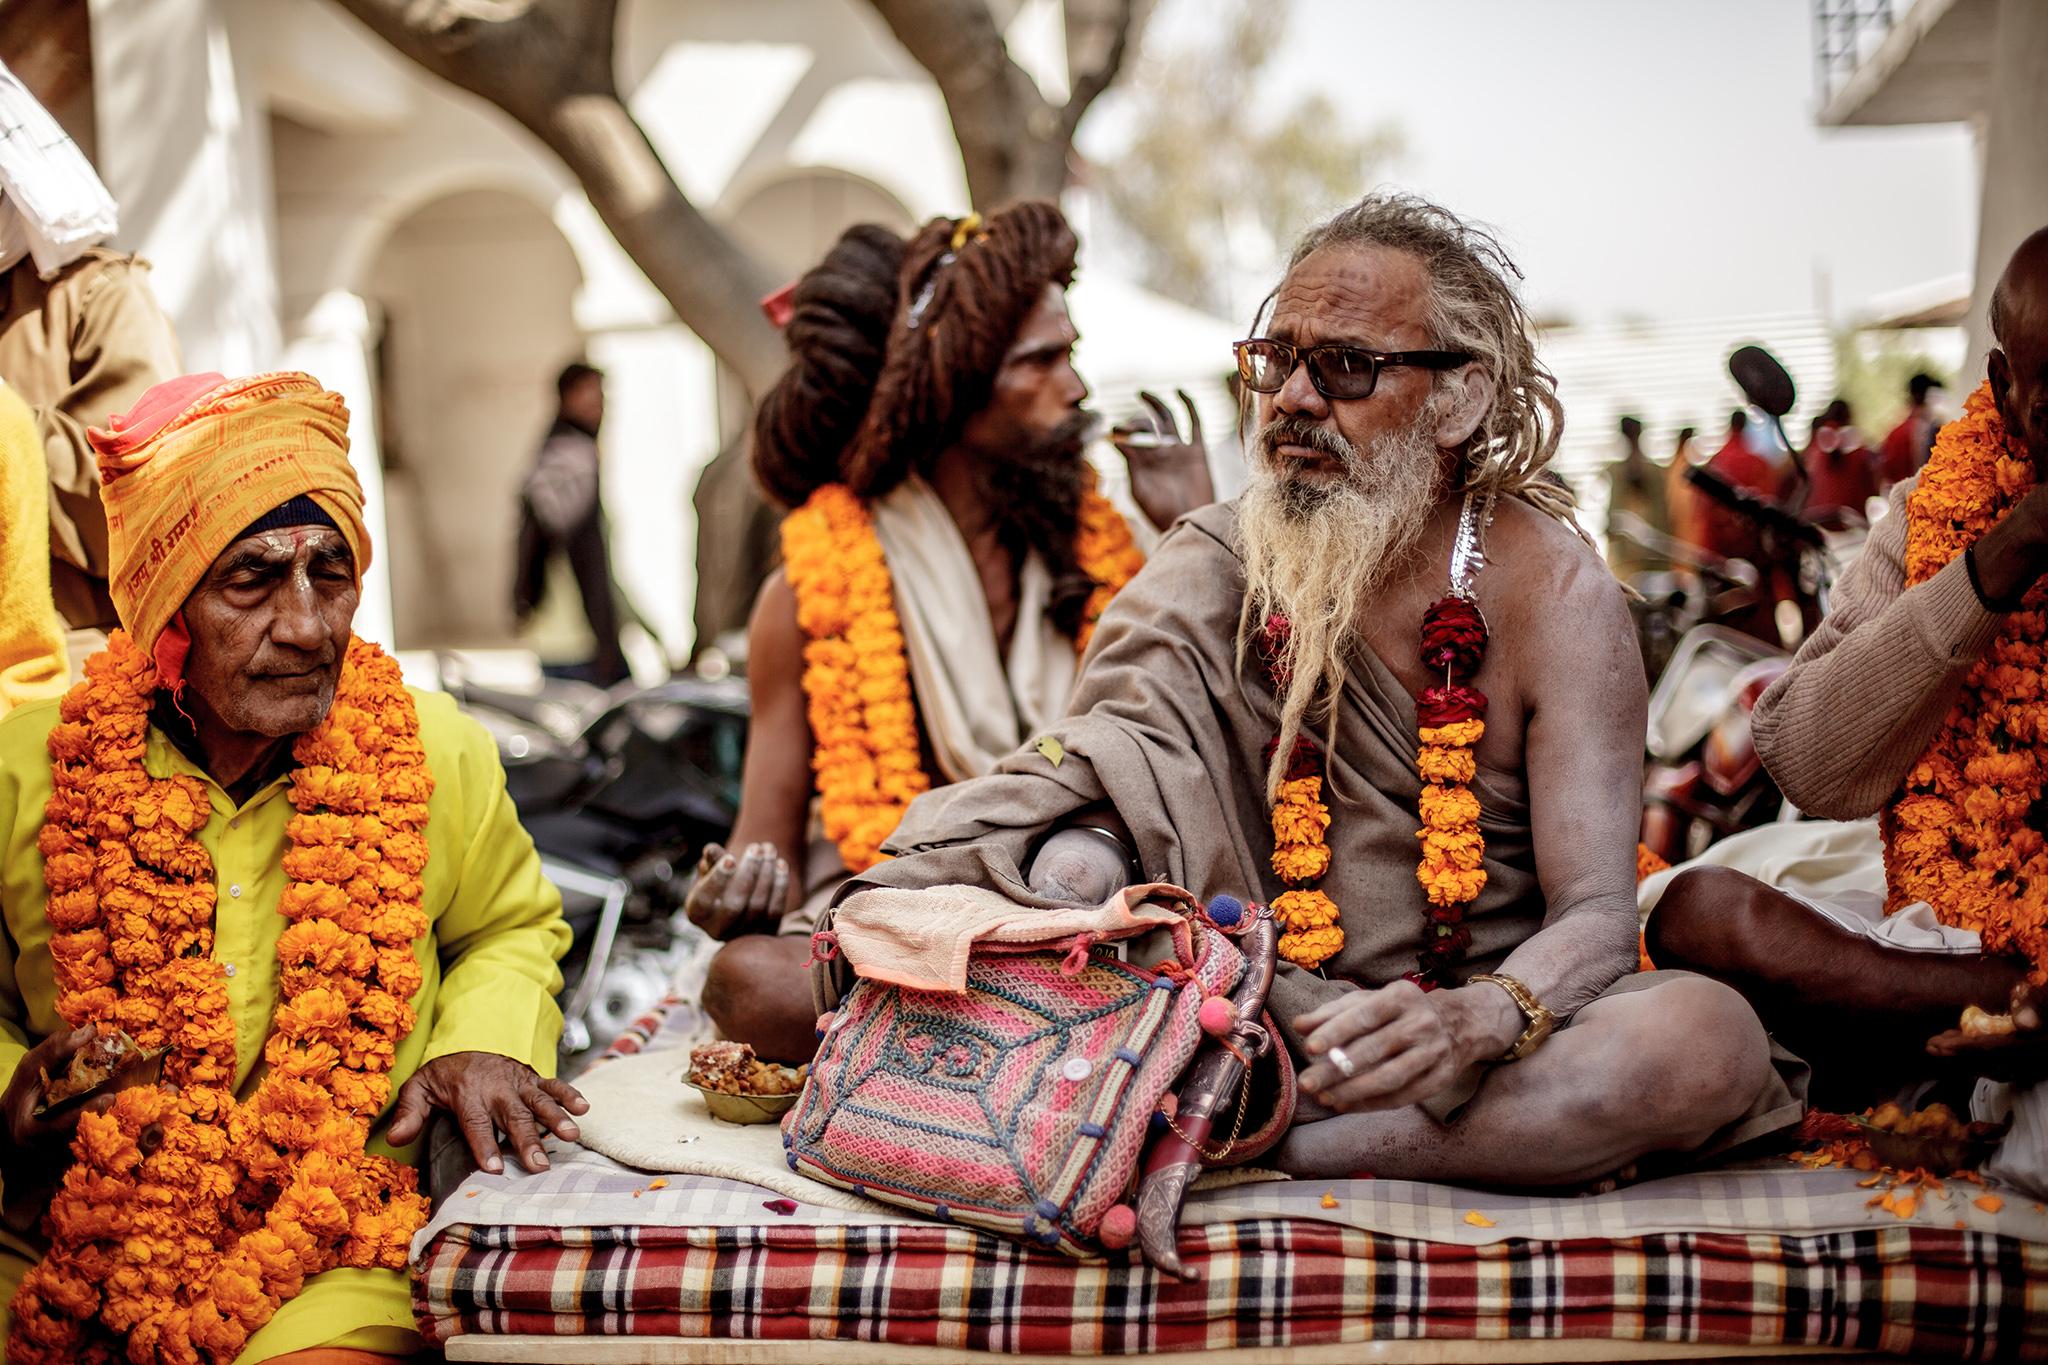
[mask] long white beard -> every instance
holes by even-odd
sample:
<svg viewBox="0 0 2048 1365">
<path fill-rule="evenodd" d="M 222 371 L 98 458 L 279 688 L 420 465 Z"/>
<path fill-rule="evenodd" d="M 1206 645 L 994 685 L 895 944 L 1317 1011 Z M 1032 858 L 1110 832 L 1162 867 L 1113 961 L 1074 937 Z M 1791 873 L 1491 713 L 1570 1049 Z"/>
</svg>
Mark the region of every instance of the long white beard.
<svg viewBox="0 0 2048 1365">
<path fill-rule="evenodd" d="M 1325 454 L 1342 460 L 1346 471 L 1342 479 L 1312 481 L 1283 475 L 1271 449 L 1282 434 L 1269 424 L 1252 441 L 1252 476 L 1238 504 L 1237 537 L 1248 583 L 1237 643 L 1240 661 L 1257 647 L 1256 637 L 1272 614 L 1283 614 L 1292 625 L 1281 660 L 1290 681 L 1282 701 L 1279 742 L 1268 776 L 1269 795 L 1276 788 L 1298 735 L 1309 717 L 1333 716 L 1355 642 L 1355 624 L 1388 580 L 1407 564 L 1437 502 L 1441 453 L 1430 437 L 1435 425 L 1427 409 L 1408 430 L 1376 439 L 1369 458 L 1325 428 L 1312 439 Z M 1297 429 L 1284 439 L 1304 439 L 1308 434 Z"/>
</svg>

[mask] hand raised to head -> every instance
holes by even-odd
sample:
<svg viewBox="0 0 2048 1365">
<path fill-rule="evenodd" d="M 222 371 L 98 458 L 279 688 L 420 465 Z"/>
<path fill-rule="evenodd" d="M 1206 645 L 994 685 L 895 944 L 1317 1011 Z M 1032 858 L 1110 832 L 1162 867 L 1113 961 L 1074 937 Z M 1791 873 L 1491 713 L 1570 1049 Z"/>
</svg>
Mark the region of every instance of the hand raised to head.
<svg viewBox="0 0 2048 1365">
<path fill-rule="evenodd" d="M 1181 515 L 1216 499 L 1200 418 L 1192 399 L 1184 390 L 1175 391 L 1188 415 L 1188 434 L 1183 438 L 1179 423 L 1169 407 L 1154 394 L 1142 390 L 1138 396 L 1153 414 L 1149 428 L 1121 424 L 1107 437 L 1124 457 L 1130 474 L 1132 496 L 1148 520 L 1162 532 Z"/>
</svg>

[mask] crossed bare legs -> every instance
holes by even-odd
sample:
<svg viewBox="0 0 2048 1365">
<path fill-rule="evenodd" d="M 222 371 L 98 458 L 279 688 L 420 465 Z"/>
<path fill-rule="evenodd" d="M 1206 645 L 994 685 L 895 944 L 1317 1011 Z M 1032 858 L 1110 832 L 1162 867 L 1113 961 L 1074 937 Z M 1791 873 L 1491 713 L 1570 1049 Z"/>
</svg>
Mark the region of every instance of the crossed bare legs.
<svg viewBox="0 0 2048 1365">
<path fill-rule="evenodd" d="M 1754 1014 L 1730 988 L 1699 978 L 1673 977 L 1645 990 L 1594 1000 L 1527 1059 L 1492 1067 L 1476 1095 L 1450 1124 L 1440 1124 L 1418 1106 L 1341 1115 L 1292 1127 L 1276 1154 L 1280 1168 L 1298 1177 L 1335 1178 L 1354 1174 L 1515 1187 L 1576 1185 L 1598 1180 L 1652 1153 L 1691 1150 L 1743 1115 L 1766 1084 L 1771 1063 L 1768 1041 Z"/>
<path fill-rule="evenodd" d="M 1723 981 L 1742 993 L 1774 1037 L 1813 1066 L 1815 1107 L 1857 1110 L 1891 1096 L 1915 1080 L 1968 1079 L 2002 1070 L 1995 1058 L 1949 1046 L 1930 1052 L 1929 1041 L 1955 1028 L 1965 1006 L 1974 1005 L 1995 1013 L 2006 1010 L 2025 973 L 2009 958 L 1918 952 L 1890 947 L 1838 926 L 1806 905 L 1730 868 L 1699 867 L 1675 877 L 1645 926 L 1648 954 L 1661 967 L 1682 968 Z"/>
</svg>

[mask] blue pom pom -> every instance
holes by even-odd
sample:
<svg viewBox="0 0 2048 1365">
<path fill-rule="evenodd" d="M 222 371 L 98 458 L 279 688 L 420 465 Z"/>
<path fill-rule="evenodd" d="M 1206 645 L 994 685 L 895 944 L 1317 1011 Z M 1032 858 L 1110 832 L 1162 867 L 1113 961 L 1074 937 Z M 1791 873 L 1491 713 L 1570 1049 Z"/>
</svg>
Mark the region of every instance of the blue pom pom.
<svg viewBox="0 0 2048 1365">
<path fill-rule="evenodd" d="M 1234 896 L 1222 894 L 1213 898 L 1206 909 L 1207 916 L 1218 928 L 1227 929 L 1236 927 L 1242 920 L 1245 909 L 1243 902 Z"/>
<path fill-rule="evenodd" d="M 1156 1131 L 1163 1131 L 1167 1126 L 1167 1115 L 1161 1110 L 1156 1110 L 1150 1115 L 1149 1124 L 1150 1128 Z"/>
<path fill-rule="evenodd" d="M 786 1162 L 790 1170 L 794 1171 L 798 1170 L 799 1164 L 799 1158 L 793 1151 L 786 1153 Z"/>
</svg>

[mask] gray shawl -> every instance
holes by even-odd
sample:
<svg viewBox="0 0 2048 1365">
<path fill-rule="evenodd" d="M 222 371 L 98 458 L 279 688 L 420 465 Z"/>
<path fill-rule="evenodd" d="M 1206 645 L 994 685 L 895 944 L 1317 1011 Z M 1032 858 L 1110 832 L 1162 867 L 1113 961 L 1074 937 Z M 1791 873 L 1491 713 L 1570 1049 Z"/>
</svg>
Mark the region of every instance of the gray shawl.
<svg viewBox="0 0 2048 1365">
<path fill-rule="evenodd" d="M 898 855 L 847 883 L 841 897 L 864 886 L 926 887 L 966 883 L 1000 890 L 1025 904 L 1049 904 L 1024 889 L 1022 872 L 1039 843 L 1065 816 L 1106 799 L 1131 829 L 1146 877 L 1182 885 L 1205 899 L 1223 892 L 1265 902 L 1286 889 L 1269 868 L 1272 845 L 1263 749 L 1276 730 L 1277 704 L 1256 663 L 1237 670 L 1234 646 L 1245 582 L 1234 544 L 1235 509 L 1219 503 L 1185 517 L 1101 618 L 1066 717 L 1001 762 L 990 775 L 929 791 L 914 802 L 887 848 Z M 1375 654 L 1361 644 L 1344 687 L 1324 798 L 1331 811 L 1332 866 L 1319 887 L 1340 906 L 1346 945 L 1318 973 L 1283 964 L 1268 1002 L 1282 1024 L 1353 985 L 1381 986 L 1415 969 L 1426 921 L 1426 900 L 1419 882 L 1417 727 L 1414 700 Z M 1466 916 L 1474 939 L 1465 966 L 1469 973 L 1489 971 L 1541 927 L 1544 905 L 1536 876 L 1524 778 L 1481 766 L 1472 787 L 1481 802 L 1488 883 Z M 1057 741 L 1057 762 L 1038 746 L 1042 737 Z"/>
</svg>

